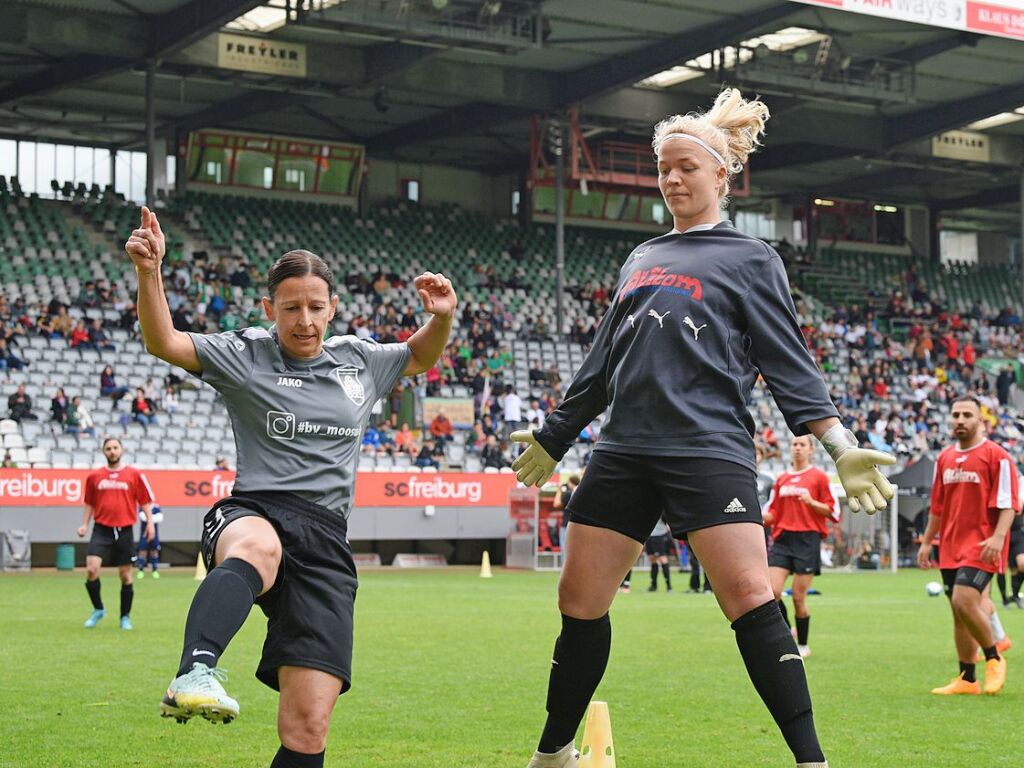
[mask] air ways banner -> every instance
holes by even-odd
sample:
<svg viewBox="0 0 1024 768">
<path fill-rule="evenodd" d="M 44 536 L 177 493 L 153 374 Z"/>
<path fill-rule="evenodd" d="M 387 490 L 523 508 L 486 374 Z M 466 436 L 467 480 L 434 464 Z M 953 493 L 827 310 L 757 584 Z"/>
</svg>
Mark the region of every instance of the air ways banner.
<svg viewBox="0 0 1024 768">
<path fill-rule="evenodd" d="M 356 507 L 486 506 L 491 507 L 507 507 L 510 489 L 517 485 L 513 474 L 455 473 L 398 473 L 358 472 L 356 476 Z M 83 493 L 88 470 L 56 469 L 0 469 L 0 506 L 80 506 L 83 502 Z M 185 506 L 207 506 L 230 493 L 236 475 L 231 472 L 174 470 L 143 470 L 159 504 L 166 507 Z"/>
<path fill-rule="evenodd" d="M 791 0 L 799 3 L 842 10 L 897 20 L 1009 38 L 1024 40 L 1024 0 L 994 0 L 990 1 L 972 0 Z"/>
</svg>

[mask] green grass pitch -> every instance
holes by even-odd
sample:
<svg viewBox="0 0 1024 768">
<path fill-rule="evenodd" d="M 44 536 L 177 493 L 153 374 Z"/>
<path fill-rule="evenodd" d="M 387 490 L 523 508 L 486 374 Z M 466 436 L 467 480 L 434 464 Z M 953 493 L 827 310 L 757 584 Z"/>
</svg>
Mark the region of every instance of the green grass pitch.
<svg viewBox="0 0 1024 768">
<path fill-rule="evenodd" d="M 252 677 L 262 642 L 263 616 L 257 608 L 220 663 L 231 672 L 227 690 L 241 702 L 241 718 L 226 727 L 195 720 L 183 727 L 158 716 L 158 700 L 176 667 L 184 619 L 196 582 L 181 569 L 157 582 L 147 578 L 136 586 L 133 632 L 121 632 L 111 615 L 90 632 L 81 626 L 89 611 L 83 572 L 0 576 L 0 765 L 4 768 L 192 768 L 266 768 L 276 749 L 276 695 Z M 326 765 L 350 768 L 524 768 L 543 724 L 548 661 L 558 626 L 554 574 L 495 571 L 495 579 L 481 580 L 475 568 L 425 572 L 364 572 L 357 602 L 353 690 L 341 698 L 333 719 Z M 821 739 L 833 768 L 1019 766 L 1024 745 L 1020 727 L 1024 710 L 1024 610 L 1003 609 L 1004 626 L 1022 647 L 1010 650 L 1007 688 L 997 697 L 935 697 L 929 688 L 947 682 L 957 670 L 946 599 L 926 597 L 923 585 L 937 575 L 910 571 L 898 574 L 827 574 L 815 582 L 824 594 L 811 598 L 813 656 L 806 661 Z M 710 595 L 645 593 L 646 575 L 635 572 L 633 593 L 619 596 L 613 608 L 613 657 L 596 698 L 609 701 L 618 768 L 793 766 L 788 751 L 747 678 L 729 628 Z M 103 571 L 104 599 L 115 615 L 119 589 L 114 572 Z"/>
</svg>

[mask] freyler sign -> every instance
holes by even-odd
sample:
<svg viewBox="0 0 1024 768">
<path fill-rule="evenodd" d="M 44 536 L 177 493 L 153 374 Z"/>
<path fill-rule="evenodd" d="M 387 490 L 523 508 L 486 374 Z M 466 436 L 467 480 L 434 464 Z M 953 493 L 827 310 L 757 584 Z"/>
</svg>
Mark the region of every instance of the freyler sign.
<svg viewBox="0 0 1024 768">
<path fill-rule="evenodd" d="M 284 76 L 305 78 L 307 63 L 306 45 L 286 43 L 262 38 L 226 33 L 218 33 L 218 66 L 222 68 Z"/>
</svg>

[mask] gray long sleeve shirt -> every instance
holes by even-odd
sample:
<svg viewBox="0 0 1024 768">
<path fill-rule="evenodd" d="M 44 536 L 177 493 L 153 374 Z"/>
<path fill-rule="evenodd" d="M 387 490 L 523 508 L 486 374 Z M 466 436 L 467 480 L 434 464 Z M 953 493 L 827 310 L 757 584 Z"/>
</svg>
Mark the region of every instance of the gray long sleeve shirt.
<svg viewBox="0 0 1024 768">
<path fill-rule="evenodd" d="M 593 346 L 558 407 L 535 436 L 552 457 L 560 459 L 588 423 L 607 408 L 607 416 L 596 450 L 636 455 L 697 456 L 727 460 L 755 469 L 753 446 L 754 423 L 745 407 L 759 372 L 765 379 L 793 434 L 807 434 L 806 422 L 838 415 L 801 332 L 780 256 L 762 241 L 739 232 L 725 220 L 711 229 L 666 234 L 638 245 L 622 267 L 611 304 L 600 325 Z"/>
</svg>

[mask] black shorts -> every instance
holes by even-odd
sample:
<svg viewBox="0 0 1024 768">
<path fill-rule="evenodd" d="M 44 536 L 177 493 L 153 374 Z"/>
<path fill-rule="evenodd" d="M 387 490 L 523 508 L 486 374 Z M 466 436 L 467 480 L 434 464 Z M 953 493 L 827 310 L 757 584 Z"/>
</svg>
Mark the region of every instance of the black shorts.
<svg viewBox="0 0 1024 768">
<path fill-rule="evenodd" d="M 119 566 L 133 564 L 136 560 L 136 549 L 133 534 L 133 526 L 113 527 L 95 523 L 93 529 L 88 548 L 87 555 L 100 557 L 104 564 Z"/>
<path fill-rule="evenodd" d="M 821 569 L 821 549 L 822 535 L 816 531 L 783 531 L 773 540 L 768 562 L 770 567 L 778 567 L 783 568 L 795 574 L 807 574 L 820 575 Z"/>
<path fill-rule="evenodd" d="M 1008 561 L 1012 568 L 1016 568 L 1016 558 L 1020 555 L 1024 554 L 1024 531 L 1013 528 L 1011 528 L 1009 539 Z"/>
<path fill-rule="evenodd" d="M 958 585 L 972 587 L 982 594 L 994 575 L 995 574 L 972 567 L 961 567 L 956 569 L 949 568 L 941 569 L 943 583 L 946 596 L 951 598 L 954 586 Z"/>
<path fill-rule="evenodd" d="M 341 515 L 289 493 L 279 492 L 252 492 L 229 496 L 213 506 L 204 519 L 201 549 L 206 566 L 210 569 L 219 536 L 230 522 L 246 516 L 258 516 L 270 521 L 282 544 L 282 560 L 275 585 L 255 601 L 268 618 L 267 633 L 256 677 L 274 690 L 279 690 L 278 669 L 282 666 L 294 666 L 322 670 L 343 680 L 342 694 L 350 688 L 354 605 L 358 583 L 355 565 L 347 538 L 347 522 Z"/>
<path fill-rule="evenodd" d="M 643 544 L 661 516 L 668 525 L 674 538 L 685 539 L 688 532 L 728 523 L 753 522 L 762 525 L 754 472 L 736 463 L 716 459 L 664 456 L 648 456 L 595 451 L 579 486 L 573 494 L 568 506 L 572 523 L 595 526 L 616 531 Z"/>
<path fill-rule="evenodd" d="M 674 541 L 671 534 L 667 533 L 659 536 L 652 536 L 647 539 L 645 545 L 645 551 L 648 556 L 667 556 L 675 552 Z"/>
</svg>

